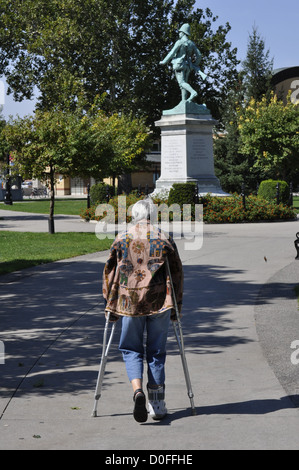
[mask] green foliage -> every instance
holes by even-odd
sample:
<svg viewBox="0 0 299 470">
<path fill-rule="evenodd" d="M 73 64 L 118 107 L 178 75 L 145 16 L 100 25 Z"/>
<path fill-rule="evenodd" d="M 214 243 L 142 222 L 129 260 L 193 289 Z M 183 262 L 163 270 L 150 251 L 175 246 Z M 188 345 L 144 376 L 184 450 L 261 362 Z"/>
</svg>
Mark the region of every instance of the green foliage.
<svg viewBox="0 0 299 470">
<path fill-rule="evenodd" d="M 239 125 L 238 126 L 241 142 L 241 150 L 244 154 L 253 156 L 255 160 L 254 166 L 264 172 L 268 178 L 276 178 L 284 180 L 292 178 L 299 171 L 299 106 L 293 103 L 289 100 L 286 105 L 272 94 L 270 101 L 265 97 L 258 102 L 252 98 L 249 103 L 245 108 L 239 107 L 238 112 Z"/>
<path fill-rule="evenodd" d="M 272 62 L 269 58 L 269 51 L 265 51 L 265 43 L 254 26 L 252 33 L 249 36 L 248 45 L 246 58 L 242 64 L 238 79 L 235 86 L 229 89 L 227 99 L 222 102 L 222 121 L 225 131 L 220 132 L 214 146 L 215 168 L 215 174 L 220 179 L 222 188 L 227 192 L 240 192 L 242 183 L 246 181 L 246 187 L 252 192 L 256 191 L 257 184 L 263 177 L 263 169 L 254 167 L 256 155 L 249 153 L 244 153 L 242 149 L 242 143 L 240 138 L 238 108 L 242 106 L 252 97 L 257 100 L 261 99 L 264 94 L 268 100 L 271 90 Z"/>
<path fill-rule="evenodd" d="M 246 198 L 246 207 L 243 206 L 243 198 L 237 194 L 233 194 L 232 197 L 213 197 L 209 195 L 201 198 L 199 202 L 203 205 L 203 218 L 204 222 L 210 224 L 233 223 L 241 223 L 263 221 L 294 220 L 296 216 L 295 210 L 281 203 L 271 202 L 265 200 L 259 197 L 251 195 Z M 122 221 L 131 222 L 131 217 L 128 208 L 144 196 L 138 197 L 134 191 L 120 203 L 118 197 L 112 198 L 109 203 L 113 209 L 112 213 L 114 217 L 107 219 L 107 211 L 100 216 L 96 215 L 96 206 L 93 206 L 89 209 L 83 210 L 80 215 L 84 220 L 99 220 L 106 218 L 105 220 L 111 223 L 117 223 L 119 215 Z M 159 209 L 159 220 L 167 220 L 172 221 L 174 214 L 167 211 L 167 206 L 169 207 L 175 203 L 170 204 L 169 200 L 153 200 L 157 204 Z M 186 216 L 194 221 L 194 204 L 190 203 L 190 207 L 191 211 L 183 213 L 181 208 L 181 220 L 186 220 Z M 178 214 L 175 214 L 175 220 L 178 221 Z M 165 219 L 166 215 L 170 217 Z"/>
<path fill-rule="evenodd" d="M 141 119 L 128 118 L 124 115 L 120 116 L 115 115 L 107 116 L 99 108 L 96 100 L 95 105 L 86 113 L 82 104 L 72 111 L 71 107 L 63 109 L 58 106 L 48 111 L 37 110 L 35 115 L 10 121 L 5 127 L 3 132 L 8 143 L 13 150 L 12 155 L 14 164 L 13 168 L 16 173 L 21 175 L 25 178 L 37 178 L 49 184 L 51 194 L 50 219 L 53 220 L 54 208 L 54 187 L 57 174 L 65 176 L 92 176 L 99 179 L 132 171 L 137 163 L 142 161 L 150 141 L 149 133 Z"/>
<path fill-rule="evenodd" d="M 107 191 L 108 193 L 109 200 L 114 194 L 114 187 L 110 185 L 108 185 L 104 183 L 99 183 L 92 186 L 91 185 L 90 192 L 90 199 L 91 205 L 108 202 L 107 201 Z"/>
<path fill-rule="evenodd" d="M 130 173 L 145 162 L 146 151 L 149 150 L 151 143 L 151 137 L 149 131 L 144 122 L 141 118 L 135 118 L 130 115 L 122 114 L 113 114 L 108 116 L 100 109 L 91 120 L 91 130 L 94 141 L 95 149 L 95 160 L 93 164 L 89 163 L 87 167 L 92 176 L 110 177 Z M 103 161 L 99 165 L 99 154 L 103 157 Z"/>
<path fill-rule="evenodd" d="M 182 207 L 184 203 L 185 204 L 194 204 L 195 200 L 196 183 L 175 183 L 170 190 L 169 194 L 168 203 L 169 205 L 176 204 L 180 205 Z"/>
<path fill-rule="evenodd" d="M 78 84 L 83 84 L 85 96 L 90 104 L 97 94 L 107 93 L 105 112 L 131 111 L 135 116 L 146 116 L 149 125 L 160 118 L 161 110 L 175 105 L 179 91 L 171 71 L 161 67 L 158 63 L 177 39 L 179 26 L 188 21 L 191 25 L 192 38 L 202 52 L 202 67 L 211 79 L 203 85 L 199 77 L 194 74 L 193 79 L 200 94 L 199 101 L 207 103 L 216 119 L 219 114 L 219 103 L 234 83 L 238 61 L 236 57 L 237 52 L 226 39 L 230 29 L 229 24 L 217 25 L 217 19 L 209 9 L 194 9 L 195 0 L 157 0 L 153 1 L 129 0 L 39 0 L 1 0 L 0 60 L 0 73 L 6 76 L 9 88 L 16 100 L 32 98 L 36 86 L 39 92 L 38 104 L 41 109 L 48 110 L 63 100 L 76 96 Z"/>
<path fill-rule="evenodd" d="M 254 26 L 249 37 L 246 59 L 244 61 L 242 65 L 242 74 L 244 78 L 245 97 L 249 100 L 249 99 L 253 98 L 258 101 L 265 95 L 269 97 L 269 93 L 271 89 L 271 81 L 273 69 L 273 60 L 270 59 L 270 51 L 265 49 L 265 42 L 261 37 L 256 27 Z"/>
<path fill-rule="evenodd" d="M 22 119 L 18 118 L 9 122 L 4 131 L 8 142 L 13 149 L 14 169 L 25 178 L 38 178 L 44 181 L 48 179 L 51 172 L 69 176 L 76 175 L 81 172 L 84 168 L 83 156 L 91 153 L 92 148 L 90 136 L 89 123 L 78 113 L 74 113 L 58 109 L 44 112 L 37 111 L 34 116 L 29 116 Z"/>
<path fill-rule="evenodd" d="M 97 101 L 87 114 L 82 107 L 77 106 L 76 110 L 57 108 L 50 111 L 36 111 L 35 115 L 16 119 L 9 122 L 3 131 L 8 142 L 13 151 L 15 170 L 25 178 L 37 178 L 44 180 L 49 179 L 49 168 L 53 175 L 58 173 L 67 176 L 92 176 L 97 179 L 132 171 L 136 166 L 137 162 L 142 162 L 150 141 L 148 130 L 141 119 L 130 118 L 124 115 L 120 116 L 115 115 L 107 116 L 99 109 Z"/>
<path fill-rule="evenodd" d="M 238 223 L 262 221 L 293 220 L 296 216 L 294 210 L 282 204 L 277 204 L 273 202 L 269 202 L 256 196 L 251 195 L 246 198 L 246 210 L 244 207 L 242 197 L 236 194 L 229 198 L 220 198 L 208 196 L 202 199 L 202 201 L 204 208 L 204 222 L 213 224 L 216 223 Z"/>
<path fill-rule="evenodd" d="M 261 182 L 258 192 L 258 196 L 268 201 L 276 201 L 277 189 L 277 184 L 279 184 L 279 200 L 284 204 L 288 204 L 290 192 L 289 185 L 285 181 L 277 180 L 266 180 Z"/>
<path fill-rule="evenodd" d="M 2 115 L 2 113 L 3 107 L 0 107 L 0 162 L 2 161 L 6 162 L 6 158 L 5 158 L 10 149 L 8 144 L 5 138 L 4 132 L 3 132 L 6 125 L 6 122 Z"/>
<path fill-rule="evenodd" d="M 103 204 L 103 209 L 107 208 L 106 203 L 94 204 L 89 208 L 82 210 L 80 214 L 80 217 L 87 221 L 92 220 L 101 221 L 99 220 L 105 219 L 105 221 L 112 224 L 125 221 L 128 223 L 131 222 L 131 216 L 129 208 L 133 205 L 139 200 L 143 199 L 144 195 L 138 196 L 137 192 L 135 191 L 125 196 L 115 196 L 110 199 L 108 203 L 110 207 L 109 211 L 105 210 L 99 215 L 97 212 L 97 208 Z"/>
</svg>

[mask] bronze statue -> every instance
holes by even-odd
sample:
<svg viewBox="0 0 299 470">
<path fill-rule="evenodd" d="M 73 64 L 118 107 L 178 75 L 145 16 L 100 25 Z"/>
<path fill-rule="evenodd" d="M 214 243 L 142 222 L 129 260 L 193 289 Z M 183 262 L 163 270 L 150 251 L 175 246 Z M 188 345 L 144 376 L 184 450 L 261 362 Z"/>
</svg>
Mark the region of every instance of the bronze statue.
<svg viewBox="0 0 299 470">
<path fill-rule="evenodd" d="M 190 33 L 190 24 L 184 24 L 179 31 L 179 35 L 180 39 L 176 42 L 169 54 L 159 63 L 165 66 L 171 59 L 173 68 L 174 69 L 177 81 L 181 90 L 182 98 L 183 102 L 187 101 L 190 102 L 194 100 L 198 94 L 191 86 L 188 82 L 189 76 L 191 71 L 194 70 L 198 72 L 204 81 L 206 79 L 206 75 L 199 69 L 199 64 L 201 60 L 201 53 L 193 42 L 189 39 Z M 192 60 L 194 57 L 194 63 Z M 189 98 L 187 98 L 189 92 Z"/>
</svg>

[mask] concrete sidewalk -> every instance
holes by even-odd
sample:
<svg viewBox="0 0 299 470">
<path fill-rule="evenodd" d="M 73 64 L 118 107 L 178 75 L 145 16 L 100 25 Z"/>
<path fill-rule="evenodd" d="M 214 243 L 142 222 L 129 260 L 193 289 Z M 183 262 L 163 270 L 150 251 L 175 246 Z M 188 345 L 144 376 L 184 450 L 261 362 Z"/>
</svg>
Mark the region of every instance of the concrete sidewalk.
<svg viewBox="0 0 299 470">
<path fill-rule="evenodd" d="M 26 232 L 48 232 L 48 222 L 49 216 L 45 214 L 37 214 L 31 213 L 0 209 L 0 230 L 4 230 Z M 94 224 L 85 222 L 80 216 L 62 215 L 57 214 L 54 218 L 55 232 L 94 232 Z"/>
<path fill-rule="evenodd" d="M 97 418 L 91 417 L 94 401 L 94 392 L 100 359 L 104 320 L 100 280 L 107 252 L 93 254 L 22 271 L 0 278 L 1 339 L 5 345 L 5 364 L 0 365 L 1 396 L 0 403 L 0 449 L 134 450 L 159 450 L 180 451 L 230 449 L 299 449 L 298 391 L 299 365 L 291 363 L 291 343 L 299 338 L 299 317 L 294 287 L 298 282 L 299 267 L 293 242 L 298 231 L 298 222 L 231 225 L 204 225 L 204 246 L 198 251 L 188 251 L 185 239 L 176 240 L 184 266 L 185 279 L 183 320 L 186 354 L 198 416 L 192 416 L 179 354 L 173 333 L 170 327 L 166 371 L 166 396 L 169 415 L 161 422 L 148 421 L 140 426 L 132 417 L 132 394 L 123 363 L 117 348 L 120 324 L 117 328 L 106 371 L 102 396 L 99 401 Z M 10 227 L 18 225 L 11 214 Z M 11 229 L 1 220 L 1 230 Z M 82 226 L 94 230 L 91 225 L 76 221 Z"/>
</svg>

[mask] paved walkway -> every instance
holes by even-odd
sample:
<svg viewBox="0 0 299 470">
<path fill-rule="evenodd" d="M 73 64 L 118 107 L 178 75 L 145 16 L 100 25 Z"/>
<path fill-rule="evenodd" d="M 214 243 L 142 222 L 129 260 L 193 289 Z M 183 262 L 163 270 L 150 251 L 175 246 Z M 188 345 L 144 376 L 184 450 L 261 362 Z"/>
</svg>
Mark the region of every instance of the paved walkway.
<svg viewBox="0 0 299 470">
<path fill-rule="evenodd" d="M 132 417 L 132 394 L 123 363 L 117 348 L 120 325 L 117 326 L 116 337 L 109 356 L 102 396 L 99 401 L 97 418 L 91 418 L 94 401 L 94 391 L 100 359 L 104 321 L 100 279 L 107 252 L 93 254 L 51 264 L 0 277 L 0 308 L 1 330 L 0 339 L 5 343 L 5 364 L 0 365 L 1 396 L 0 401 L 0 449 L 100 450 L 109 451 L 145 449 L 156 453 L 160 450 L 179 451 L 230 449 L 299 449 L 299 380 L 299 365 L 292 364 L 291 357 L 299 357 L 291 347 L 292 342 L 299 340 L 299 313 L 293 287 L 298 283 L 299 262 L 295 260 L 294 240 L 299 228 L 299 222 L 230 225 L 205 225 L 203 245 L 199 251 L 190 250 L 185 239 L 176 240 L 184 266 L 185 280 L 183 323 L 186 352 L 198 416 L 192 416 L 180 359 L 171 327 L 168 346 L 166 393 L 169 415 L 161 422 L 151 421 L 139 426 Z M 0 230 L 48 231 L 43 217 L 0 212 Z M 93 224 L 86 224 L 75 218 L 62 217 L 57 220 L 56 230 L 94 230 Z"/>
</svg>

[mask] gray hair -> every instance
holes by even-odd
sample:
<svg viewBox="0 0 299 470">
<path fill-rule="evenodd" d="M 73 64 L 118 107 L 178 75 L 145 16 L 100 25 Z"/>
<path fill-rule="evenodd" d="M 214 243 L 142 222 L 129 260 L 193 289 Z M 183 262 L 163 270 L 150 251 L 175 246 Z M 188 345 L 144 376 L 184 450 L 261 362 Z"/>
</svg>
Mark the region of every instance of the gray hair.
<svg viewBox="0 0 299 470">
<path fill-rule="evenodd" d="M 154 222 L 157 215 L 157 209 L 153 201 L 149 196 L 148 198 L 141 200 L 134 204 L 132 208 L 132 216 L 133 222 L 137 222 L 143 219 L 150 219 Z"/>
</svg>

